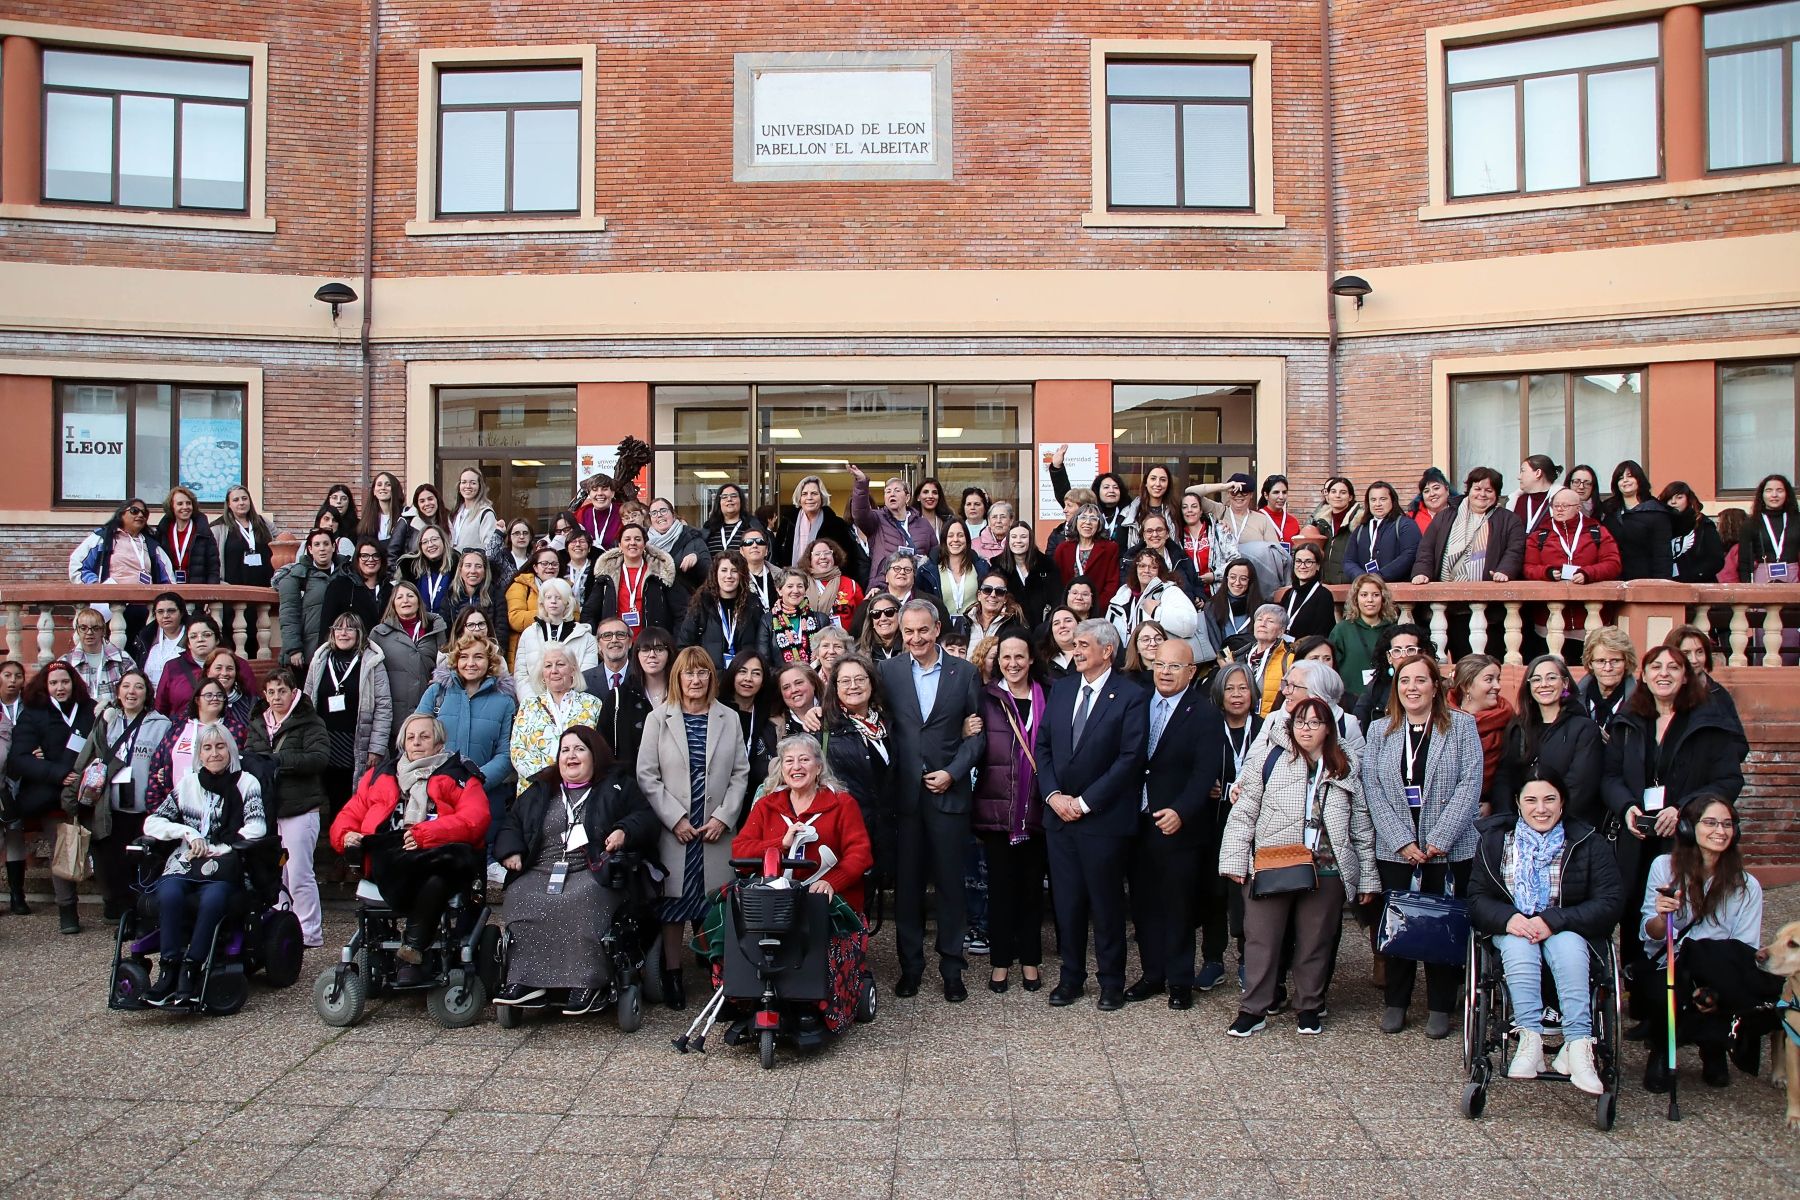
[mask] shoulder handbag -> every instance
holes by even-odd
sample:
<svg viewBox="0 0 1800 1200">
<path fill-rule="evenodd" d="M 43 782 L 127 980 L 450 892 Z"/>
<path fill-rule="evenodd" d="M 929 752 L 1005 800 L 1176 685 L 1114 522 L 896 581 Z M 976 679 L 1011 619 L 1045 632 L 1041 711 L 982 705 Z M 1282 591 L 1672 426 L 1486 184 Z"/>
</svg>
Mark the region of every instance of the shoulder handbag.
<svg viewBox="0 0 1800 1200">
<path fill-rule="evenodd" d="M 1389 957 L 1448 966 L 1462 966 L 1465 962 L 1470 928 L 1466 903 L 1460 897 L 1412 891 L 1389 890 L 1385 893 L 1382 911 L 1375 929 L 1375 947 L 1377 952 Z"/>
<path fill-rule="evenodd" d="M 1255 847 L 1252 866 L 1251 896 L 1258 899 L 1282 895 L 1316 891 L 1319 886 L 1315 853 L 1302 842 Z M 1265 789 L 1283 750 L 1276 748 L 1271 750 L 1262 770 Z M 1322 798 L 1319 803 L 1322 814 Z M 1308 814 L 1309 822 L 1314 814 Z"/>
</svg>

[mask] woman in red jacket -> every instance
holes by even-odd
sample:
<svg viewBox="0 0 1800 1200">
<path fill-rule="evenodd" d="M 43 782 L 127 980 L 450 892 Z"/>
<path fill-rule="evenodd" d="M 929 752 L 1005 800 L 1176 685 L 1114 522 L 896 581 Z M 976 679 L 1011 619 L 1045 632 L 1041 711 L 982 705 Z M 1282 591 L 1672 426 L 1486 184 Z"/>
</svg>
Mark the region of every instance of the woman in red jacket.
<svg viewBox="0 0 1800 1200">
<path fill-rule="evenodd" d="M 420 981 L 424 951 L 434 939 L 444 909 L 452 895 L 476 876 L 482 867 L 490 809 L 478 769 L 445 748 L 446 730 L 437 717 L 415 713 L 402 724 L 399 754 L 369 770 L 330 827 L 330 844 L 342 854 L 362 848 L 365 874 L 391 908 L 409 913 L 401 946 L 395 955 L 403 963 L 396 982 L 403 986 Z"/>
<path fill-rule="evenodd" d="M 733 857 L 761 857 L 768 848 L 779 848 L 784 857 L 792 857 L 802 828 L 810 827 L 817 837 L 798 848 L 798 856 L 815 863 L 821 862 L 821 848 L 829 848 L 836 857 L 836 865 L 811 882 L 811 891 L 840 895 L 859 915 L 865 912 L 864 876 L 873 866 L 871 843 L 857 801 L 847 793 L 823 786 L 824 762 L 820 744 L 808 734 L 784 738 L 776 748 L 780 787 L 757 800 L 743 829 L 733 838 Z"/>
<path fill-rule="evenodd" d="M 1119 544 L 1100 535 L 1102 516 L 1097 505 L 1083 504 L 1072 521 L 1075 536 L 1059 544 L 1052 555 L 1065 585 L 1078 575 L 1088 578 L 1093 584 L 1096 607 L 1103 613 L 1105 605 L 1117 591 L 1120 583 L 1120 549 Z"/>
</svg>

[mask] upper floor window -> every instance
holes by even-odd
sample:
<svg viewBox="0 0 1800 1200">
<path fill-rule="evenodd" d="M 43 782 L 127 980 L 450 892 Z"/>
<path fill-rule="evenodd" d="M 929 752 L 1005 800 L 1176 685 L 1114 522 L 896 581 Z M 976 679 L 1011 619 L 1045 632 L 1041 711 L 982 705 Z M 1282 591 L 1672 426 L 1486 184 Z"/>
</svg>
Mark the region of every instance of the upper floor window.
<svg viewBox="0 0 1800 1200">
<path fill-rule="evenodd" d="M 1125 60 L 1106 62 L 1108 204 L 1110 208 L 1189 209 L 1249 209 L 1254 207 L 1252 149 L 1252 65 L 1247 62 L 1207 61 L 1162 62 Z"/>
<path fill-rule="evenodd" d="M 245 212 L 249 177 L 251 70 L 249 63 L 48 49 L 43 53 L 43 196 L 46 201 L 150 209 Z"/>
<path fill-rule="evenodd" d="M 1634 369 L 1615 372 L 1555 372 L 1452 379 L 1453 479 L 1462 480 L 1476 466 L 1492 466 L 1510 477 L 1512 467 L 1530 455 L 1545 453 L 1561 464 L 1593 463 L 1605 479 L 1614 464 L 1626 458 L 1644 462 L 1644 371 Z"/>
<path fill-rule="evenodd" d="M 1450 125 L 1450 196 L 1468 197 L 1567 190 L 1597 184 L 1656 178 L 1661 175 L 1659 29 L 1653 22 L 1449 49 L 1446 59 Z"/>
<path fill-rule="evenodd" d="M 438 215 L 449 216 L 576 213 L 581 205 L 579 179 L 583 73 L 581 66 L 516 69 L 441 70 L 438 77 Z"/>
<path fill-rule="evenodd" d="M 1710 170 L 1726 170 L 1791 164 L 1800 160 L 1800 91 L 1795 82 L 1796 57 L 1800 50 L 1800 0 L 1705 13 L 1703 27 L 1706 67 L 1707 161 Z"/>
<path fill-rule="evenodd" d="M 1766 475 L 1778 473 L 1792 477 L 1800 454 L 1797 433 L 1796 361 L 1791 360 L 1753 363 L 1720 363 L 1718 369 L 1719 467 L 1718 488 L 1721 492 L 1751 492 Z"/>
</svg>

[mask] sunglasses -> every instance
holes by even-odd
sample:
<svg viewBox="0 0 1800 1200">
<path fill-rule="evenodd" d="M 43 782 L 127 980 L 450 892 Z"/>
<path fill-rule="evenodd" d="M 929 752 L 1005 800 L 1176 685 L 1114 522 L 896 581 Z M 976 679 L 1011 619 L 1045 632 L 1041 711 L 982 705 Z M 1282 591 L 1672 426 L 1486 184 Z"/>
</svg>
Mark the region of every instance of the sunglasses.
<svg viewBox="0 0 1800 1200">
<path fill-rule="evenodd" d="M 767 541 L 761 538 L 744 538 L 741 544 L 746 547 L 763 547 L 768 545 Z"/>
<path fill-rule="evenodd" d="M 1009 589 L 1003 586 L 984 585 L 979 588 L 979 592 L 984 595 L 991 595 L 1002 596 L 1007 594 Z"/>
<path fill-rule="evenodd" d="M 147 517 L 149 511 L 145 507 L 133 505 L 126 508 L 125 512 L 129 515 L 134 515 L 143 517 Z"/>
<path fill-rule="evenodd" d="M 891 619 L 897 616 L 898 609 L 882 609 L 871 611 L 871 617 L 876 620 Z"/>
</svg>

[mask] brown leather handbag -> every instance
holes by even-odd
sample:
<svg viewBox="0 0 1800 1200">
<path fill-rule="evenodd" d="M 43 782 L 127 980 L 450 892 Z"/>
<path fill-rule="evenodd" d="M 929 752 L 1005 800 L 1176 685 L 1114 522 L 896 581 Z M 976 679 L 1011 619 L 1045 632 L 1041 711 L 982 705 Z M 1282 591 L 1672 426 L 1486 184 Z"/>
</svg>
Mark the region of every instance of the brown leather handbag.
<svg viewBox="0 0 1800 1200">
<path fill-rule="evenodd" d="M 1302 843 L 1291 843 L 1255 848 L 1250 892 L 1253 898 L 1263 898 L 1287 894 L 1316 891 L 1318 884 L 1315 854 Z"/>
</svg>

